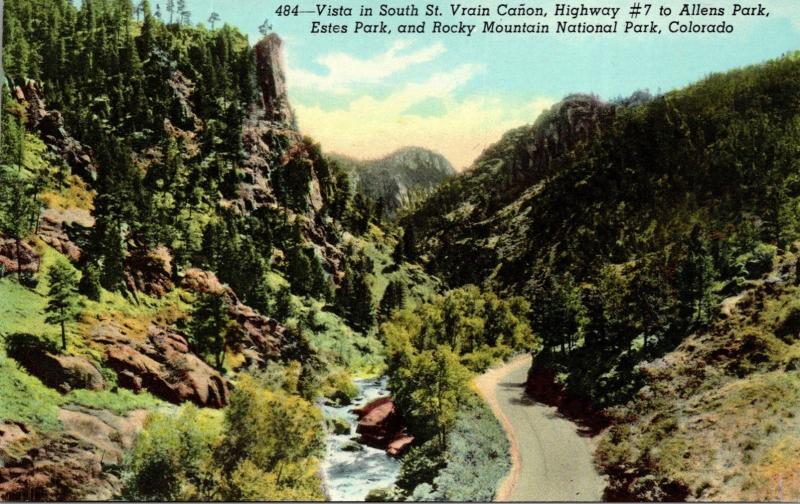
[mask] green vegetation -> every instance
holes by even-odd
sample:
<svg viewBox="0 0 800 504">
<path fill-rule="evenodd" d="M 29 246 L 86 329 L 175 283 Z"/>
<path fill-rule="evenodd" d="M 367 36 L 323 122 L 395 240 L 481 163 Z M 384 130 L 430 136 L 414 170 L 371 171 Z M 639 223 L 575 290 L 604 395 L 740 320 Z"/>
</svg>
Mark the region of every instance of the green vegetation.
<svg viewBox="0 0 800 504">
<path fill-rule="evenodd" d="M 227 307 L 223 299 L 219 296 L 205 294 L 199 298 L 191 315 L 192 320 L 189 329 L 190 341 L 195 349 L 200 355 L 208 357 L 217 369 L 222 369 L 225 355 L 226 346 L 225 342 L 227 333 L 230 329 L 231 322 Z"/>
<path fill-rule="evenodd" d="M 59 261 L 49 269 L 47 274 L 49 283 L 48 294 L 49 301 L 44 311 L 48 314 L 45 322 L 60 325 L 62 350 L 67 350 L 66 323 L 75 320 L 79 310 L 77 291 L 78 277 L 77 273 L 68 262 Z"/>
<path fill-rule="evenodd" d="M 321 414 L 315 406 L 287 392 L 266 390 L 245 375 L 239 382 L 222 420 L 217 416 L 186 405 L 178 416 L 152 415 L 125 463 L 125 497 L 134 500 L 322 500 L 322 486 L 317 474 L 317 456 L 322 446 Z"/>
<path fill-rule="evenodd" d="M 571 392 L 588 398 L 599 408 L 627 402 L 642 383 L 636 365 L 670 352 L 688 335 L 710 323 L 720 298 L 735 293 L 746 279 L 760 276 L 769 269 L 768 247 L 786 248 L 800 230 L 797 207 L 798 116 L 787 104 L 797 100 L 800 58 L 795 54 L 763 65 L 712 76 L 697 84 L 653 98 L 644 93 L 608 104 L 587 95 L 570 96 L 532 124 L 513 131 L 483 153 L 472 170 L 442 185 L 421 207 L 401 221 L 432 269 L 454 286 L 476 283 L 527 297 L 533 308 L 533 326 L 544 342 L 536 363 L 551 368 Z M 551 132 L 565 129 L 583 132 L 571 138 L 551 136 Z"/>
<path fill-rule="evenodd" d="M 6 7 L 4 60 L 9 83 L 43 95 L 53 128 L 70 133 L 92 153 L 93 168 L 71 168 L 42 134 L 40 119 L 3 88 L 0 188 L 0 236 L 7 256 L 34 258 L 13 278 L 0 270 L 0 420 L 17 421 L 55 439 L 60 435 L 59 409 L 71 404 L 123 414 L 142 407 L 154 412 L 124 463 L 124 498 L 154 500 L 317 500 L 323 498 L 318 472 L 324 420 L 314 403 L 320 396 L 344 406 L 358 395 L 352 377 L 385 374 L 416 443 L 403 458 L 399 488 L 373 497 L 488 501 L 508 465 L 506 440 L 497 423 L 468 388 L 470 377 L 519 352 L 529 352 L 571 393 L 617 421 L 600 445 L 598 459 L 612 479 L 611 496 L 621 498 L 772 498 L 765 480 L 795 471 L 799 309 L 789 272 L 800 260 L 788 251 L 800 237 L 800 114 L 800 55 L 709 78 L 688 88 L 653 97 L 642 93 L 609 103 L 577 94 L 486 150 L 469 173 L 450 178 L 426 199 L 421 196 L 452 172 L 441 157 L 411 149 L 392 157 L 404 167 L 393 175 L 327 159 L 316 142 L 299 134 L 290 119 L 272 121 L 249 115 L 260 96 L 254 54 L 247 37 L 212 14 L 209 27 L 192 25 L 188 2 L 171 0 L 154 12 L 149 1 L 109 0 L 17 0 Z M 115 338 L 147 345 L 153 326 L 186 333 L 189 350 L 216 368 L 214 379 L 231 385 L 230 404 L 220 413 L 184 405 L 174 412 L 148 393 L 126 390 L 107 353 Z M 98 368 L 106 388 L 58 393 L 24 371 L 11 357 L 24 344 Z M 716 446 L 735 441 L 741 464 Z M 190 268 L 209 285 L 186 287 Z M 241 343 L 238 324 L 261 333 Z M 131 389 L 149 388 L 126 375 Z M 665 373 L 659 361 L 681 370 Z M 414 173 L 425 163 L 435 172 Z"/>
<path fill-rule="evenodd" d="M 389 382 L 397 405 L 405 416 L 409 429 L 415 436 L 415 445 L 403 458 L 398 486 L 412 499 L 434 499 L 454 495 L 467 499 L 491 498 L 508 464 L 505 436 L 496 420 L 479 402 L 468 386 L 471 375 L 479 372 L 517 352 L 533 351 L 538 344 L 528 321 L 530 305 L 521 298 L 502 299 L 491 292 L 483 292 L 475 286 L 467 286 L 449 292 L 415 308 L 395 311 L 391 319 L 380 327 L 386 345 Z M 480 479 L 476 481 L 466 467 L 485 467 L 467 465 L 466 460 L 476 460 L 487 463 Z M 470 442 L 471 438 L 485 435 L 488 443 Z"/>
<path fill-rule="evenodd" d="M 742 295 L 726 302 L 726 318 L 687 338 L 676 350 L 665 357 L 667 366 L 660 369 L 656 363 L 642 365 L 647 387 L 641 391 L 637 401 L 612 411 L 616 418 L 626 419 L 615 424 L 602 439 L 597 452 L 597 460 L 610 476 L 609 496 L 618 499 L 642 498 L 671 500 L 688 497 L 707 500 L 767 500 L 779 497 L 776 481 L 784 481 L 785 497 L 796 495 L 799 489 L 791 476 L 798 468 L 797 460 L 786 456 L 795 444 L 798 425 L 796 411 L 800 403 L 800 377 L 797 372 L 800 344 L 797 338 L 797 301 L 796 273 L 790 277 L 784 267 L 797 262 L 796 254 L 783 253 L 779 258 L 778 274 L 781 282 L 774 284 L 758 281 L 748 285 Z"/>
<path fill-rule="evenodd" d="M 432 500 L 439 501 L 492 501 L 500 482 L 510 469 L 509 446 L 506 435 L 492 413 L 474 394 L 459 413 L 448 439 L 447 450 L 441 454 L 441 468 L 432 482 L 428 476 L 420 475 L 418 484 L 410 492 L 411 498 L 416 501 Z"/>
</svg>

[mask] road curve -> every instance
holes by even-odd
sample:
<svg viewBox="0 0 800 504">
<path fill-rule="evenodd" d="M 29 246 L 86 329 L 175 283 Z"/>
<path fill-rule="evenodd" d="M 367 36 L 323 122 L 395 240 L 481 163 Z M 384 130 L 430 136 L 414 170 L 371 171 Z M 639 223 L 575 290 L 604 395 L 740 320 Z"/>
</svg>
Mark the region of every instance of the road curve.
<svg viewBox="0 0 800 504">
<path fill-rule="evenodd" d="M 501 483 L 496 495 L 496 501 L 601 501 L 605 482 L 597 472 L 592 462 L 592 449 L 589 439 L 579 434 L 578 427 L 558 414 L 555 408 L 538 403 L 527 397 L 524 392 L 524 386 L 531 363 L 531 356 L 520 356 L 499 367 L 491 369 L 475 379 L 475 386 L 501 423 L 511 442 L 512 470 Z"/>
</svg>

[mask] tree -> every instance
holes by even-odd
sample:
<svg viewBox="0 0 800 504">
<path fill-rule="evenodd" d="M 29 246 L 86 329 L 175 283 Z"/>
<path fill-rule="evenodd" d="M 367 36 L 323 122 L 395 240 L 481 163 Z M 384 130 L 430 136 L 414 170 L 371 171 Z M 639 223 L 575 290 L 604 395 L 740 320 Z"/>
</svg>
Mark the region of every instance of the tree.
<svg viewBox="0 0 800 504">
<path fill-rule="evenodd" d="M 410 225 L 405 227 L 405 232 L 403 238 L 403 248 L 402 255 L 404 259 L 411 262 L 417 260 L 416 238 L 415 236 L 414 227 Z"/>
<path fill-rule="evenodd" d="M 0 231 L 14 239 L 18 261 L 21 256 L 21 242 L 34 228 L 38 217 L 39 205 L 36 199 L 36 188 L 28 181 L 18 171 L 0 167 Z M 21 267 L 17 268 L 18 277 L 21 276 Z"/>
<path fill-rule="evenodd" d="M 469 371 L 459 362 L 458 356 L 446 345 L 440 345 L 432 350 L 427 350 L 411 357 L 409 366 L 400 370 L 400 381 L 404 384 L 396 392 L 396 398 L 402 410 L 407 416 L 414 432 L 424 440 L 433 438 L 443 452 L 446 447 L 447 434 L 455 422 L 459 407 L 468 396 Z"/>
<path fill-rule="evenodd" d="M 138 2 L 135 7 L 134 12 L 137 18 L 137 21 L 141 19 L 141 17 L 144 13 L 144 5 L 146 1 L 147 0 L 143 0 L 139 2 Z"/>
<path fill-rule="evenodd" d="M 204 294 L 198 299 L 192 312 L 192 318 L 189 327 L 190 342 L 199 354 L 205 356 L 211 356 L 214 365 L 219 370 L 223 368 L 226 345 L 226 337 L 231 328 L 231 320 L 227 304 L 222 297 L 211 294 Z"/>
<path fill-rule="evenodd" d="M 61 258 L 49 270 L 47 275 L 49 282 L 48 295 L 49 299 L 45 309 L 47 323 L 60 325 L 62 349 L 66 350 L 67 345 L 66 336 L 66 323 L 76 319 L 80 306 L 78 294 L 78 276 L 74 268 Z"/>
<path fill-rule="evenodd" d="M 141 433 L 137 436 L 134 444 L 124 461 L 124 498 L 134 501 L 208 501 L 217 496 L 221 483 L 219 464 L 215 457 L 214 445 L 218 444 L 221 436 L 216 422 L 211 422 L 193 405 L 189 404 L 182 407 L 179 415 L 171 416 L 156 411 L 149 416 Z"/>
<path fill-rule="evenodd" d="M 711 315 L 711 309 L 713 302 L 712 284 L 716 277 L 713 261 L 700 227 L 695 225 L 685 244 L 686 255 L 679 272 L 679 279 L 680 283 L 678 295 L 683 305 L 683 319 L 689 324 L 696 322 L 701 324 L 707 322 Z"/>
<path fill-rule="evenodd" d="M 179 16 L 179 25 L 182 24 L 186 25 L 190 24 L 190 18 L 191 12 L 187 10 L 187 4 L 186 0 L 177 0 L 176 9 Z"/>
<path fill-rule="evenodd" d="M 372 261 L 363 251 L 355 250 L 353 246 L 348 246 L 345 252 L 347 260 L 344 266 L 344 273 L 341 285 L 336 292 L 335 301 L 337 312 L 348 320 L 356 330 L 366 332 L 371 328 L 374 322 L 374 308 L 369 276 L 371 275 L 374 266 Z"/>
<path fill-rule="evenodd" d="M 268 18 L 264 20 L 264 21 L 258 28 L 259 31 L 261 35 L 266 37 L 270 32 L 272 30 L 272 26 L 269 22 Z"/>
<path fill-rule="evenodd" d="M 387 319 L 394 310 L 404 308 L 406 301 L 406 288 L 404 282 L 396 279 L 390 281 L 380 302 L 379 309 L 379 313 L 383 319 Z"/>
<path fill-rule="evenodd" d="M 220 21 L 221 19 L 220 15 L 216 12 L 212 12 L 208 19 L 208 21 L 211 26 L 211 30 L 213 31 L 215 26 L 215 23 Z"/>
<path fill-rule="evenodd" d="M 224 470 L 230 474 L 244 461 L 248 460 L 257 466 L 275 473 L 278 485 L 292 485 L 285 478 L 284 470 L 288 464 L 302 461 L 318 452 L 323 446 L 323 440 L 321 424 L 322 419 L 320 411 L 310 403 L 302 398 L 264 389 L 249 375 L 243 375 L 238 382 L 225 413 L 226 436 L 222 446 Z"/>
<path fill-rule="evenodd" d="M 166 4 L 165 5 L 166 9 L 169 14 L 169 24 L 173 24 L 173 17 L 175 13 L 175 0 L 166 0 Z"/>
</svg>

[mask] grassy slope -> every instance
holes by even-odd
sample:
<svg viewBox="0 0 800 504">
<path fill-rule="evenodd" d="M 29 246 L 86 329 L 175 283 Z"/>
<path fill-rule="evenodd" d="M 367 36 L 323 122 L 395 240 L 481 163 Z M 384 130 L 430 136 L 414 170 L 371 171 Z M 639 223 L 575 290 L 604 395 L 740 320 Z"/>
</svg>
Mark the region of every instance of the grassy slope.
<svg viewBox="0 0 800 504">
<path fill-rule="evenodd" d="M 795 254 L 787 254 L 781 261 L 784 274 L 773 273 L 771 279 L 758 281 L 741 296 L 729 300 L 730 314 L 706 331 L 690 336 L 675 351 L 642 367 L 649 380 L 635 400 L 616 411 L 620 422 L 604 435 L 598 450 L 598 462 L 611 474 L 613 495 L 620 498 L 679 498 L 684 491 L 687 497 L 705 500 L 800 500 L 800 414 L 800 326 L 800 290 L 793 275 L 788 274 L 796 260 Z"/>
</svg>

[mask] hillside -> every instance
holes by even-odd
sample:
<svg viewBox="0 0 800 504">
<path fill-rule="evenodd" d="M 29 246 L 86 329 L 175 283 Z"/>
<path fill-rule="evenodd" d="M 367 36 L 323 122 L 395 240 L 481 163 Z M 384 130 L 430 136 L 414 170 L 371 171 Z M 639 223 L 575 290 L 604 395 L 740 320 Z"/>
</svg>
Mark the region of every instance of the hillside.
<svg viewBox="0 0 800 504">
<path fill-rule="evenodd" d="M 378 211 L 391 219 L 396 217 L 399 212 L 422 200 L 440 184 L 455 174 L 453 167 L 444 157 L 436 153 L 422 148 L 408 147 L 397 151 L 381 159 L 368 161 L 362 161 L 342 156 L 332 156 L 350 176 L 351 182 L 357 191 L 375 202 L 378 207 Z"/>
<path fill-rule="evenodd" d="M 378 216 L 351 192 L 347 174 L 327 159 L 318 145 L 297 130 L 285 86 L 281 38 L 271 33 L 251 46 L 237 28 L 192 26 L 181 17 L 169 22 L 147 2 L 85 1 L 78 8 L 65 0 L 23 0 L 5 5 L 5 57 L 8 86 L 4 87 L 0 178 L 0 500 L 154 499 L 159 500 L 323 500 L 319 467 L 326 427 L 316 401 L 348 402 L 355 396 L 354 376 L 380 374 L 385 368 L 383 344 L 377 339 L 377 306 L 386 312 L 428 300 L 441 285 L 417 266 L 391 259 L 397 239 L 380 228 Z"/>
<path fill-rule="evenodd" d="M 754 287 L 778 260 L 793 264 L 787 251 L 798 238 L 798 184 L 800 55 L 794 54 L 764 64 L 709 77 L 687 88 L 654 97 L 642 92 L 610 103 L 589 95 L 571 95 L 529 125 L 510 132 L 484 152 L 469 171 L 445 183 L 402 223 L 415 255 L 452 287 L 473 283 L 531 300 L 533 327 L 543 344 L 529 376 L 529 389 L 540 398 L 560 405 L 565 413 L 586 419 L 596 428 L 613 423 L 598 457 L 611 479 L 607 499 L 779 499 L 773 479 L 782 478 L 782 499 L 790 499 L 786 457 L 792 450 L 791 404 L 780 408 L 769 397 L 792 397 L 794 339 L 777 336 L 779 312 L 792 296 L 772 280 L 763 288 Z M 721 319 L 733 296 L 764 298 L 740 311 L 747 322 Z M 741 416 L 747 400 L 758 415 Z M 721 388 L 737 396 L 723 399 Z M 783 273 L 779 285 L 792 280 Z"/>
</svg>

